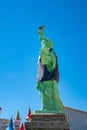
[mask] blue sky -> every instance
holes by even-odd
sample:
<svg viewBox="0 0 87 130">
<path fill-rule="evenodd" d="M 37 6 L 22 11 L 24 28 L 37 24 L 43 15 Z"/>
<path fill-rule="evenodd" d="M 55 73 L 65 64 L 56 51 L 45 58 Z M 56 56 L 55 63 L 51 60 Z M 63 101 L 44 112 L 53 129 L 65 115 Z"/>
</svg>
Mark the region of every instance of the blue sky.
<svg viewBox="0 0 87 130">
<path fill-rule="evenodd" d="M 19 110 L 22 120 L 24 120 L 27 113 L 29 106 L 32 111 L 40 109 L 41 105 L 40 96 L 39 98 L 39 93 L 36 89 L 37 62 L 40 47 L 41 47 L 39 39 L 38 40 L 37 30 L 40 25 L 45 25 L 46 27 L 44 30 L 45 36 L 49 38 L 53 41 L 55 51 L 58 57 L 60 76 L 60 80 L 58 86 L 60 97 L 64 105 L 69 107 L 87 111 L 87 8 L 87 4 L 86 0 L 23 0 L 8 0 L 8 1 L 4 0 L 0 2 L 0 105 L 2 108 L 2 112 L 0 116 L 2 118 L 10 118 L 11 116 L 15 117 L 17 111 Z"/>
</svg>

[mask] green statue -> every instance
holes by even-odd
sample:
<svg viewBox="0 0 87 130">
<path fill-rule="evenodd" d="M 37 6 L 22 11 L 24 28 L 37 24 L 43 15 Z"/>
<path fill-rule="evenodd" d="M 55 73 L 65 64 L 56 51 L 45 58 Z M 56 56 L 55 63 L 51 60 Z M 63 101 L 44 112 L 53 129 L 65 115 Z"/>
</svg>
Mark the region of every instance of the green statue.
<svg viewBox="0 0 87 130">
<path fill-rule="evenodd" d="M 59 97 L 58 90 L 59 73 L 58 68 L 58 64 L 57 57 L 53 49 L 53 45 L 51 41 L 47 38 L 45 38 L 43 34 L 43 30 L 44 26 L 40 26 L 42 27 L 39 27 L 38 32 L 39 38 L 41 42 L 42 47 L 41 47 L 39 56 L 38 61 L 38 67 L 37 82 L 36 86 L 40 93 L 41 100 L 42 102 L 42 106 L 41 111 L 37 111 L 37 112 L 46 113 L 64 113 L 64 107 Z"/>
</svg>

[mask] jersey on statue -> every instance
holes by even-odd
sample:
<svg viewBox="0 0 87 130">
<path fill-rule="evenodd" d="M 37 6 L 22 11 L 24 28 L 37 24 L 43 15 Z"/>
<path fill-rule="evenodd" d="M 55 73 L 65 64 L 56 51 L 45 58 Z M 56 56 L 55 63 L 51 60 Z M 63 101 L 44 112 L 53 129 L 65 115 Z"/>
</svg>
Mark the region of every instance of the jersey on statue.
<svg viewBox="0 0 87 130">
<path fill-rule="evenodd" d="M 40 91 L 40 95 L 42 103 L 42 106 L 41 111 L 36 111 L 36 113 L 64 113 L 64 107 L 59 97 L 58 90 L 59 73 L 58 68 L 58 64 L 57 57 L 53 49 L 53 46 L 51 40 L 48 40 L 50 39 L 44 37 L 43 32 L 43 30 L 44 26 L 40 26 L 42 27 L 39 27 L 38 32 L 39 38 L 41 42 L 42 47 L 41 47 L 39 56 L 38 61 L 38 67 L 37 82 L 36 86 L 39 91 Z"/>
</svg>

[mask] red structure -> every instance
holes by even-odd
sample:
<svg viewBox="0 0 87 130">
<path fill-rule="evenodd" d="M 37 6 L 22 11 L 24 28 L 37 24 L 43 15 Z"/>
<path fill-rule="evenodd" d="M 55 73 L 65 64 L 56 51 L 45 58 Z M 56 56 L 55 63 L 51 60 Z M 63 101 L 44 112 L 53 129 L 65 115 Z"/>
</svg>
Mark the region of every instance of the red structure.
<svg viewBox="0 0 87 130">
<path fill-rule="evenodd" d="M 19 130 L 24 130 L 24 126 L 23 123 L 22 123 Z"/>
<path fill-rule="evenodd" d="M 29 107 L 28 113 L 26 117 L 27 122 L 29 120 L 31 120 L 31 111 Z"/>
</svg>

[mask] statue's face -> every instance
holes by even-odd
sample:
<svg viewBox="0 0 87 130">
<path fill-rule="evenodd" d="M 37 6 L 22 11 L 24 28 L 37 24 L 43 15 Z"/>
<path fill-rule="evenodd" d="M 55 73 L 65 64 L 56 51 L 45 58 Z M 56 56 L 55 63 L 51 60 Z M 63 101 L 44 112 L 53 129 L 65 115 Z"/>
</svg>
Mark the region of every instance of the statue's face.
<svg viewBox="0 0 87 130">
<path fill-rule="evenodd" d="M 45 48 L 52 48 L 52 42 L 48 39 L 43 39 L 41 43 L 42 47 Z"/>
</svg>

